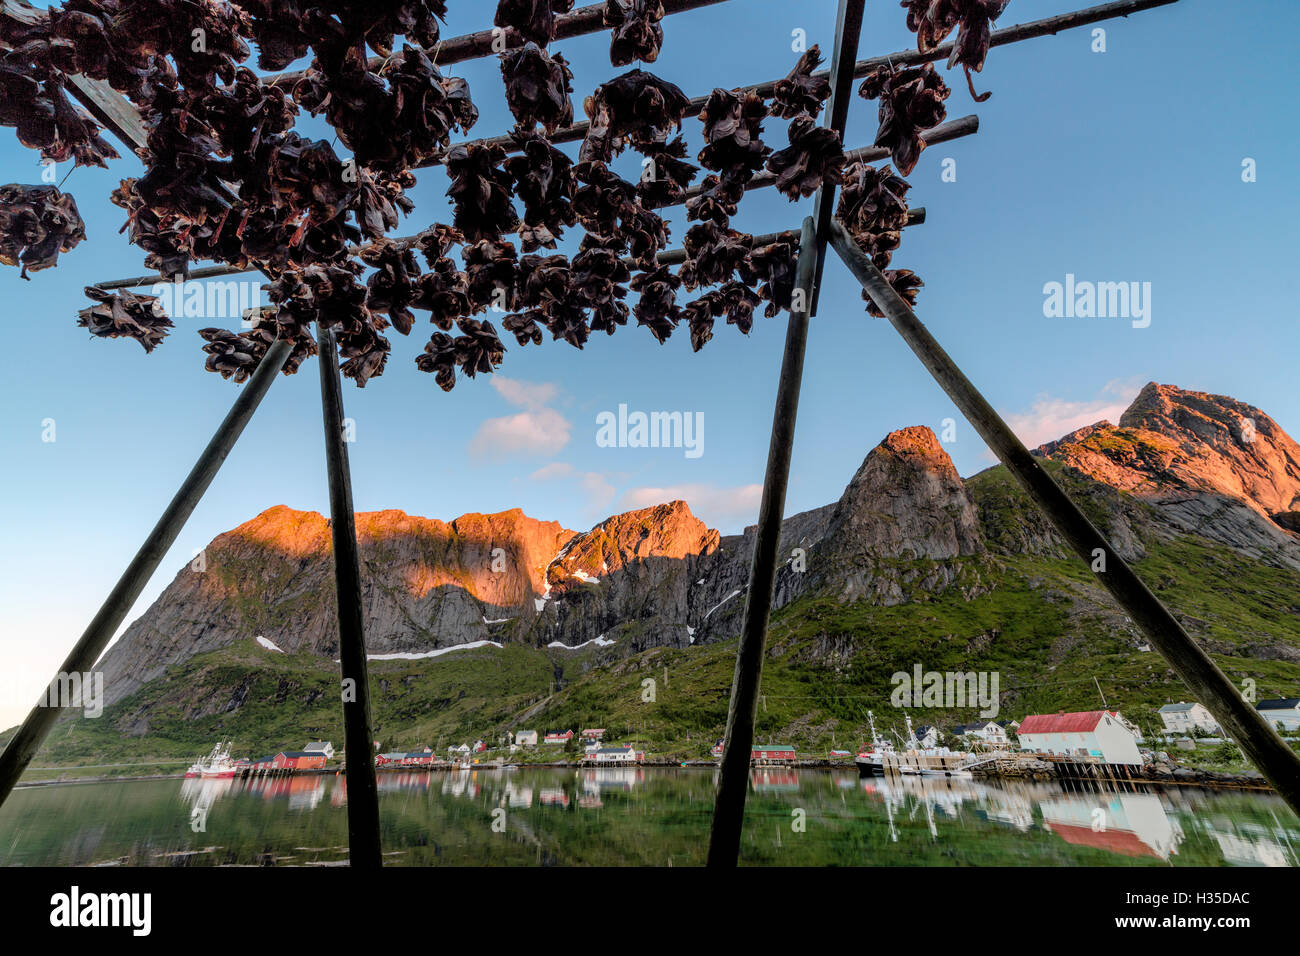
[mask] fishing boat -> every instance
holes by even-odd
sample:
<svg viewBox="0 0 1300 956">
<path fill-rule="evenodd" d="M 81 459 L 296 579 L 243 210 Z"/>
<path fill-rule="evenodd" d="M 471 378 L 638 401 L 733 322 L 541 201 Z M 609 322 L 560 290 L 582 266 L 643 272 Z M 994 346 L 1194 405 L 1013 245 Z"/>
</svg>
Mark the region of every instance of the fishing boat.
<svg viewBox="0 0 1300 956">
<path fill-rule="evenodd" d="M 972 779 L 973 775 L 971 771 L 959 768 L 948 768 L 936 767 L 934 768 L 921 768 L 919 772 L 923 776 L 932 776 L 963 779 Z"/>
<path fill-rule="evenodd" d="M 883 757 L 883 772 L 914 776 L 961 778 L 969 778 L 973 776 L 964 766 L 971 756 L 965 752 L 954 751 L 945 746 L 922 747 L 913 730 L 910 717 L 906 717 L 907 736 L 903 743 L 905 749 L 898 753 L 889 753 Z"/>
<path fill-rule="evenodd" d="M 229 753 L 229 742 L 219 742 L 205 758 L 201 758 L 189 767 L 185 775 L 188 778 L 233 778 L 238 771 L 238 766 Z"/>
<path fill-rule="evenodd" d="M 861 776 L 865 776 L 884 773 L 884 763 L 886 756 L 893 753 L 893 746 L 889 741 L 881 739 L 876 732 L 873 713 L 868 710 L 868 716 L 871 735 L 871 743 L 869 747 L 864 747 L 854 759 Z"/>
</svg>

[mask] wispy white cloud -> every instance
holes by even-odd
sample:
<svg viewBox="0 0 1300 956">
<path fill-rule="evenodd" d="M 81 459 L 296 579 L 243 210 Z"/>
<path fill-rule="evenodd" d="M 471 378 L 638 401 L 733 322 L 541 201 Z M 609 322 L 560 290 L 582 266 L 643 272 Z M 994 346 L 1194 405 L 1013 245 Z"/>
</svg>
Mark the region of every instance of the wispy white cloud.
<svg viewBox="0 0 1300 956">
<path fill-rule="evenodd" d="M 1029 449 L 1056 439 L 1074 430 L 1104 420 L 1115 423 L 1140 391 L 1141 384 L 1131 380 L 1112 380 L 1107 382 L 1095 397 L 1082 400 L 1071 400 L 1046 394 L 1039 395 L 1027 411 L 1003 414 L 1007 423 Z"/>
<path fill-rule="evenodd" d="M 580 472 L 571 464 L 564 462 L 553 462 L 538 469 L 529 476 L 530 481 L 552 481 L 567 479 L 572 487 L 580 489 L 590 517 L 604 517 L 606 508 L 616 495 L 616 489 L 611 481 L 611 476 L 598 472 Z"/>
<path fill-rule="evenodd" d="M 556 454 L 568 444 L 572 430 L 571 422 L 562 414 L 548 405 L 559 396 L 559 387 L 552 383 L 535 383 L 493 375 L 491 384 L 501 397 L 525 410 L 511 415 L 486 419 L 479 427 L 469 442 L 469 452 L 476 458 L 498 459 L 507 457 L 532 455 L 545 456 Z"/>
<path fill-rule="evenodd" d="M 575 472 L 574 466 L 565 462 L 553 462 L 538 469 L 529 476 L 530 481 L 543 481 L 572 476 Z"/>
<path fill-rule="evenodd" d="M 551 404 L 559 396 L 559 387 L 554 383 L 537 383 L 507 378 L 496 373 L 491 380 L 492 387 L 509 403 L 526 408 L 535 408 Z"/>
</svg>

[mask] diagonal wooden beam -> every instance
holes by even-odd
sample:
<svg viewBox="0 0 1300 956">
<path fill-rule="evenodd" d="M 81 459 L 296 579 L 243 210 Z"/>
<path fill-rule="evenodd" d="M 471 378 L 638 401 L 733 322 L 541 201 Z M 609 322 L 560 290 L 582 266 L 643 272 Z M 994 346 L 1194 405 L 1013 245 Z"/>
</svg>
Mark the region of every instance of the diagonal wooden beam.
<svg viewBox="0 0 1300 956">
<path fill-rule="evenodd" d="M 1300 759 L 1237 689 L 1039 463 L 930 333 L 840 222 L 834 221 L 829 240 L 850 271 L 986 443 L 1091 569 L 1100 558 L 1104 562 L 1098 578 L 1193 692 L 1237 742 L 1293 809 L 1300 813 Z"/>
<path fill-rule="evenodd" d="M 342 401 L 335 343 L 331 332 L 317 326 L 339 617 L 345 728 L 348 758 L 350 856 L 353 865 L 369 868 L 381 866 L 377 791 L 371 747 L 369 695 L 362 615 L 359 563 L 348 461 L 342 431 Z M 155 552 L 168 535 L 175 536 L 207 487 L 233 442 L 291 353 L 289 343 L 277 339 L 253 375 L 259 389 L 245 388 L 212 444 L 186 484 L 68 660 L 62 674 L 88 670 L 118 626 L 138 595 L 167 549 Z M 111 119 L 105 126 L 134 151 L 145 146 L 144 125 L 137 110 L 127 99 L 106 85 L 73 75 L 66 83 L 99 116 Z M 58 712 L 38 706 L 0 758 L 0 803 L 12 788 L 52 726 Z M 15 0 L 4 0 L 0 14 L 33 17 L 32 8 Z M 74 670 L 67 669 L 80 661 L 85 665 Z M 223 446 L 226 450 L 210 461 Z"/>
<path fill-rule="evenodd" d="M 345 732 L 350 860 L 351 866 L 372 869 L 382 866 L 376 773 L 372 745 L 367 656 L 364 635 L 364 614 L 350 470 L 348 457 L 337 346 L 331 330 L 317 322 L 316 328 L 331 516 L 331 528 L 335 576 Z"/>
<path fill-rule="evenodd" d="M 742 626 L 733 679 L 723 756 L 706 864 L 712 867 L 734 867 L 738 863 L 761 676 L 778 561 L 778 552 L 787 491 L 814 285 L 821 261 L 825 258 L 826 232 L 817 233 L 817 215 L 833 207 L 834 185 L 824 183 L 817 193 L 814 215 L 803 222 L 794 291 L 780 376 Z M 832 68 L 831 100 L 825 115 L 830 126 L 843 136 L 851 92 L 852 70 L 858 47 L 866 0 L 840 0 Z"/>
<path fill-rule="evenodd" d="M 283 366 L 291 351 L 288 342 L 278 341 L 272 345 L 154 527 L 67 658 L 49 688 L 53 689 L 63 676 L 89 674 L 200 501 Z M 62 712 L 81 704 L 48 692 L 31 712 L 0 756 L 0 805 L 8 797 Z"/>
</svg>

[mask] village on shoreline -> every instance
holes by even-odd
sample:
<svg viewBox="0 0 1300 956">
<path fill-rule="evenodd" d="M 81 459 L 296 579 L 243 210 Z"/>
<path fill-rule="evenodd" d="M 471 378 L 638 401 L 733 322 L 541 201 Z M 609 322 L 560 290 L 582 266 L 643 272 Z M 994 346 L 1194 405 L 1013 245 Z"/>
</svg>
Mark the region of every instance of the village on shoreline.
<svg viewBox="0 0 1300 956">
<path fill-rule="evenodd" d="M 911 726 L 897 748 L 879 739 L 857 750 L 802 751 L 790 744 L 754 744 L 750 765 L 813 769 L 864 769 L 874 750 L 902 756 L 884 763 L 905 774 L 908 761 L 952 766 L 954 755 L 963 758 L 970 771 L 947 775 L 1036 780 L 1082 776 L 1101 781 L 1259 789 L 1270 789 L 1262 775 L 1252 768 L 1240 769 L 1240 751 L 1223 735 L 1207 709 L 1199 703 L 1177 702 L 1159 708 L 1164 732 L 1146 736 L 1114 710 L 1027 716 L 1024 721 L 990 720 L 957 725 L 945 733 L 933 726 Z M 412 750 L 383 749 L 374 756 L 377 773 L 401 772 L 616 766 L 710 768 L 720 765 L 724 742 L 718 739 L 707 755 L 655 754 L 641 742 L 610 743 L 603 728 L 548 730 L 520 729 L 503 735 L 494 745 L 483 739 L 446 747 L 441 755 L 428 745 Z M 27 782 L 32 786 L 120 779 L 165 779 L 177 777 L 242 777 L 343 773 L 346 756 L 328 741 L 308 741 L 301 750 L 284 749 L 258 758 L 232 758 L 227 744 L 219 744 L 184 773 L 169 772 L 163 763 L 134 765 L 142 772 L 71 777 L 77 767 L 63 768 L 57 776 Z M 1272 726 L 1284 734 L 1300 730 L 1300 697 L 1261 701 L 1257 706 Z"/>
</svg>

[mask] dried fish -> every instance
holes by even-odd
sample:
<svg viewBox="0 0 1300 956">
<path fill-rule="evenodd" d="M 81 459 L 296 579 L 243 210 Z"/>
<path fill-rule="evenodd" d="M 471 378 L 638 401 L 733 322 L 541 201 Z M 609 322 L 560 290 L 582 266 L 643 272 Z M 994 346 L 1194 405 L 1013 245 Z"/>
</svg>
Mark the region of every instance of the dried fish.
<svg viewBox="0 0 1300 956">
<path fill-rule="evenodd" d="M 893 162 L 903 176 L 911 174 L 926 143 L 923 132 L 941 123 L 946 117 L 945 102 L 951 91 L 929 62 L 919 67 L 901 70 L 882 67 L 869 73 L 858 91 L 864 99 L 879 99 L 879 125 L 875 146 L 890 148 Z"/>
<path fill-rule="evenodd" d="M 21 278 L 28 279 L 28 273 L 54 267 L 60 254 L 70 251 L 86 237 L 85 228 L 73 197 L 52 186 L 30 186 L 11 184 L 0 186 L 0 264 L 22 267 Z"/>
<path fill-rule="evenodd" d="M 665 14 L 662 0 L 606 0 L 603 21 L 604 25 L 612 28 L 610 55 L 612 65 L 619 67 L 637 61 L 652 63 L 658 59 L 664 37 L 660 22 Z"/>
<path fill-rule="evenodd" d="M 93 299 L 97 304 L 80 311 L 78 325 L 88 329 L 92 335 L 105 338 L 131 338 L 139 342 L 147 353 L 152 351 L 167 335 L 173 324 L 163 311 L 156 296 L 138 295 L 128 291 L 111 292 L 91 285 L 84 290 L 87 297 Z"/>
</svg>

